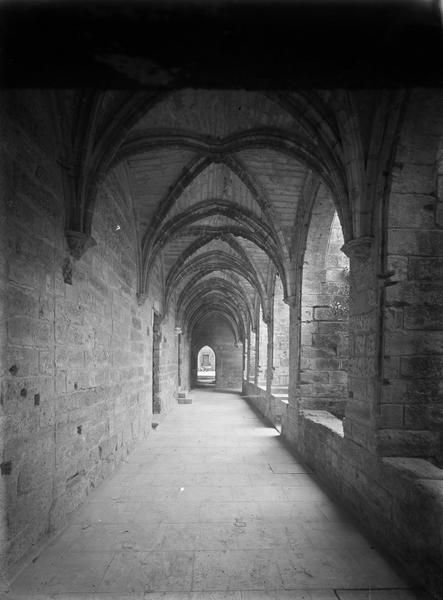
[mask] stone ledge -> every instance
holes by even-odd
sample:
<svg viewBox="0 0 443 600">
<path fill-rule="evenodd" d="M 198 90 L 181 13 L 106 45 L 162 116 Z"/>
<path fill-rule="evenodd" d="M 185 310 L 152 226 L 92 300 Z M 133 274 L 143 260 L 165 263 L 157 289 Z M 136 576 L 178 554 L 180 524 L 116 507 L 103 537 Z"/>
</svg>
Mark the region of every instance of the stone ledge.
<svg viewBox="0 0 443 600">
<path fill-rule="evenodd" d="M 301 410 L 300 415 L 307 420 L 324 427 L 341 437 L 344 438 L 343 422 L 339 419 L 327 411 L 321 410 Z"/>
<path fill-rule="evenodd" d="M 386 457 L 382 459 L 383 464 L 398 471 L 400 476 L 408 477 L 408 478 L 420 480 L 443 480 L 443 469 L 437 467 L 427 460 L 420 458 L 398 457 Z"/>
<path fill-rule="evenodd" d="M 290 404 L 289 403 L 288 396 L 286 395 L 279 395 L 273 394 L 273 397 L 278 400 L 282 403 L 286 405 Z"/>
<path fill-rule="evenodd" d="M 192 399 L 191 397 L 187 397 L 179 396 L 177 400 L 178 402 L 178 404 L 192 404 Z"/>
</svg>

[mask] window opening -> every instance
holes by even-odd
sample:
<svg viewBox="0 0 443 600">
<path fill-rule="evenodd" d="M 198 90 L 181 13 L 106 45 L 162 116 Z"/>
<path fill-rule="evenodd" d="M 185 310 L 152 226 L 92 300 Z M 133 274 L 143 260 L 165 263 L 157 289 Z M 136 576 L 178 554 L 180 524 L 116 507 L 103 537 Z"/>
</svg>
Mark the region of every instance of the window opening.
<svg viewBox="0 0 443 600">
<path fill-rule="evenodd" d="M 197 383 L 200 385 L 215 385 L 216 377 L 216 360 L 214 351 L 209 346 L 205 346 L 199 350 L 197 361 Z"/>
</svg>

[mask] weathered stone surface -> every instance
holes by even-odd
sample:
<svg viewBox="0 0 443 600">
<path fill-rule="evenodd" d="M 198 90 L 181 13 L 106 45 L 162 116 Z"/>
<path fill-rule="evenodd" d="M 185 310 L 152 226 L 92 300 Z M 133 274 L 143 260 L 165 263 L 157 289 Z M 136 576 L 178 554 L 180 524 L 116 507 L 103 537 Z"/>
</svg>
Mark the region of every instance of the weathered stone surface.
<svg viewBox="0 0 443 600">
<path fill-rule="evenodd" d="M 195 329 L 191 344 L 191 360 L 193 364 L 197 365 L 197 355 L 200 348 L 206 345 L 210 346 L 214 351 L 216 358 L 216 387 L 241 389 L 242 381 L 242 348 L 233 346 L 235 341 L 231 330 L 224 319 L 219 319 L 215 318 L 210 321 L 208 320 Z"/>
<path fill-rule="evenodd" d="M 134 246 L 118 247 L 109 245 L 105 219 L 115 219 L 115 211 L 121 213 L 114 200 L 103 197 L 93 224 L 97 245 L 74 264 L 71 285 L 66 285 L 61 276 L 63 261 L 63 221 L 58 203 L 46 201 L 46 186 L 50 187 L 54 196 L 61 197 L 59 183 L 50 171 L 40 168 L 37 180 L 22 176 L 15 181 L 14 211 L 9 212 L 8 237 L 0 236 L 9 246 L 7 253 L 9 281 L 1 288 L 7 290 L 7 351 L 1 345 L 2 361 L 6 356 L 8 375 L 2 382 L 2 403 L 8 421 L 3 442 L 12 466 L 12 474 L 7 484 L 11 500 L 6 508 L 8 548 L 8 560 L 12 563 L 50 527 L 59 527 L 70 512 L 82 502 L 90 486 L 104 478 L 133 446 L 135 438 L 146 435 L 150 427 L 150 399 L 145 392 L 149 349 L 138 335 L 147 325 L 147 307 L 139 308 L 135 300 L 135 291 L 127 286 L 135 278 L 125 272 L 135 268 L 135 259 L 124 255 L 134 253 Z M 38 156 L 41 147 L 27 148 L 31 156 Z M 141 345 L 133 348 L 131 337 Z M 44 200 L 50 212 L 42 209 Z M 23 137 L 17 144 L 26 144 Z M 120 352 L 111 352 L 115 346 Z M 29 228 L 24 236 L 23 227 Z"/>
<path fill-rule="evenodd" d="M 387 457 L 383 459 L 383 464 L 391 466 L 392 468 L 402 472 L 402 474 L 415 479 L 420 479 L 443 480 L 443 470 L 438 468 L 428 461 L 418 458 L 409 458 L 397 457 L 393 458 Z"/>
<path fill-rule="evenodd" d="M 428 209 L 429 205 L 435 201 L 433 195 L 407 194 L 400 194 L 396 193 L 391 195 L 389 205 L 389 217 L 390 223 L 393 228 L 397 227 L 426 228 L 431 229 L 434 225 L 434 217 L 433 212 Z"/>
<path fill-rule="evenodd" d="M 398 430 L 388 430 L 380 430 L 377 435 L 381 453 L 386 456 L 404 456 L 406 453 L 416 457 L 433 457 L 435 453 L 435 449 L 436 445 L 439 441 L 439 433 L 430 431 Z"/>
<path fill-rule="evenodd" d="M 54 91 L 7 91 L 0 97 L 0 260 L 1 496 L 6 511 L 0 520 L 7 550 L 0 555 L 13 564 L 49 531 L 60 528 L 89 492 L 103 481 L 151 429 L 152 412 L 166 413 L 176 405 L 178 389 L 187 390 L 195 383 L 196 354 L 202 345 L 211 344 L 217 356 L 216 384 L 223 387 L 238 387 L 275 427 L 282 421 L 283 434 L 384 545 L 432 589 L 441 589 L 441 477 L 423 464 L 385 463 L 381 458 L 424 459 L 442 465 L 442 307 L 443 239 L 440 220 L 442 100 L 439 90 L 410 91 L 297 90 L 266 93 L 249 91 L 183 90 L 159 94 L 61 89 Z M 267 440 L 258 440 L 251 450 L 259 452 Z"/>
<path fill-rule="evenodd" d="M 426 356 L 424 357 L 416 356 L 414 357 L 405 357 L 401 359 L 401 375 L 407 377 L 432 377 L 434 376 L 438 378 L 441 376 L 443 367 L 443 356 Z"/>
<path fill-rule="evenodd" d="M 443 275 L 443 258 L 414 257 L 410 257 L 408 261 L 407 275 L 410 280 L 414 280 L 437 281 L 442 279 Z"/>
<path fill-rule="evenodd" d="M 380 408 L 380 412 L 379 425 L 383 428 L 391 428 L 402 427 L 404 422 L 404 408 L 403 404 L 395 405 L 387 404 L 383 404 Z"/>
<path fill-rule="evenodd" d="M 384 339 L 385 351 L 386 355 L 423 355 L 439 353 L 443 354 L 443 332 L 430 330 L 426 331 L 415 331 L 412 335 L 409 331 L 402 330 L 394 332 L 387 332 Z"/>
</svg>

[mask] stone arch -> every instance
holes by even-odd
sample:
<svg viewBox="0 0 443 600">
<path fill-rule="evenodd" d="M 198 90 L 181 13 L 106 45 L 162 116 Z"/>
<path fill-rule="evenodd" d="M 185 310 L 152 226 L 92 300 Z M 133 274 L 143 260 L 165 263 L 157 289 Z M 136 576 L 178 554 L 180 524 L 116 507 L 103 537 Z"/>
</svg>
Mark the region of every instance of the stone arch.
<svg viewBox="0 0 443 600">
<path fill-rule="evenodd" d="M 217 369 L 217 355 L 210 345 L 204 345 L 198 350 L 197 355 L 197 383 L 215 384 L 215 381 Z M 214 378 L 213 382 L 208 380 L 208 375 L 205 373 L 210 372 L 209 378 Z M 207 358 L 205 361 L 205 356 Z M 214 375 L 211 373 L 214 372 Z"/>
<path fill-rule="evenodd" d="M 218 302 L 211 301 L 211 302 L 204 301 L 192 310 L 188 318 L 188 329 L 192 332 L 193 329 L 203 318 L 212 313 L 220 314 L 228 324 L 233 336 L 234 344 L 238 344 L 243 338 L 243 334 L 242 321 L 236 316 L 236 306 L 223 300 Z"/>
<path fill-rule="evenodd" d="M 226 312 L 217 312 L 209 309 L 208 312 L 200 313 L 198 321 L 194 325 L 191 334 L 191 359 L 190 363 L 191 369 L 191 385 L 195 385 L 196 379 L 196 370 L 198 350 L 205 345 L 210 346 L 214 351 L 217 358 L 216 369 L 216 387 L 223 388 L 228 388 L 235 387 L 241 389 L 242 373 L 242 343 L 236 341 L 234 332 L 227 316 Z"/>
<path fill-rule="evenodd" d="M 279 257 L 278 246 L 268 225 L 263 223 L 252 213 L 225 201 L 214 199 L 210 202 L 204 202 L 194 206 L 192 213 L 186 212 L 177 215 L 175 219 L 165 222 L 158 232 L 155 241 L 150 242 L 150 249 L 145 247 L 143 252 L 145 268 L 145 279 L 147 278 L 151 264 L 160 248 L 175 236 L 180 234 L 183 229 L 207 217 L 218 215 L 224 215 L 235 221 L 242 229 L 245 228 L 249 232 L 246 238 L 249 238 L 260 247 L 266 248 L 275 261 Z M 283 270 L 281 258 L 278 262 L 279 270 Z"/>
<path fill-rule="evenodd" d="M 85 186 L 82 196 L 82 203 L 84 207 L 84 214 L 82 220 L 82 232 L 87 236 L 92 222 L 97 193 L 109 170 L 114 164 L 114 158 L 131 129 L 149 109 L 164 98 L 167 92 L 135 92 L 128 101 L 123 104 L 116 115 L 109 119 L 107 124 L 103 126 L 101 131 L 95 136 L 90 167 L 87 174 Z"/>
<path fill-rule="evenodd" d="M 224 295 L 229 299 L 235 302 L 242 316 L 245 323 L 252 321 L 252 314 L 253 308 L 249 298 L 248 290 L 245 286 L 245 280 L 230 273 L 229 278 L 223 279 L 219 276 L 212 276 L 202 279 L 199 273 L 191 279 L 181 293 L 177 301 L 176 312 L 176 320 L 180 323 L 186 323 L 186 314 L 190 307 L 198 303 L 205 295 L 216 292 Z"/>
<path fill-rule="evenodd" d="M 181 270 L 174 274 L 173 277 L 168 276 L 166 284 L 166 305 L 168 305 L 173 288 L 178 285 L 194 272 L 198 271 L 201 276 L 206 273 L 210 273 L 213 269 L 232 271 L 244 277 L 260 295 L 264 311 L 267 306 L 266 297 L 266 293 L 255 273 L 250 271 L 245 263 L 239 259 L 234 259 L 234 257 L 222 252 L 209 252 L 190 259 Z"/>
<path fill-rule="evenodd" d="M 345 170 L 344 166 L 330 148 L 325 147 L 322 152 L 307 136 L 271 128 L 243 132 L 230 137 L 225 140 L 208 140 L 201 136 L 188 134 L 184 135 L 175 133 L 167 135 L 157 135 L 153 132 L 147 132 L 139 139 L 131 141 L 121 149 L 121 157 L 116 158 L 116 163 L 135 153 L 150 151 L 164 147 L 180 147 L 197 152 L 202 157 L 196 162 L 203 161 L 203 165 L 209 160 L 227 160 L 227 164 L 232 164 L 236 168 L 232 158 L 234 154 L 246 149 L 263 148 L 270 148 L 294 158 L 304 164 L 317 173 L 333 191 L 345 213 L 347 202 L 347 190 Z M 344 227 L 348 236 L 348 223 L 344 221 Z M 245 184 L 250 185 L 246 177 Z M 241 176 L 241 169 L 236 172 Z"/>
<path fill-rule="evenodd" d="M 194 281 L 191 285 L 187 286 L 179 298 L 177 304 L 176 313 L 178 322 L 184 322 L 188 311 L 194 305 L 207 295 L 218 293 L 225 297 L 230 301 L 235 302 L 238 310 L 243 315 L 245 320 L 251 320 L 251 308 L 248 302 L 244 297 L 245 292 L 231 284 L 227 284 L 217 278 L 210 278 L 202 284 Z"/>
<path fill-rule="evenodd" d="M 344 417 L 347 395 L 348 340 L 349 316 L 349 260 L 341 250 L 344 240 L 340 223 L 334 204 L 327 193 L 318 195 L 312 211 L 306 242 L 302 275 L 301 308 L 301 340 L 299 360 L 299 379 L 298 384 L 301 406 L 306 408 L 327 410 L 340 418 Z"/>
</svg>

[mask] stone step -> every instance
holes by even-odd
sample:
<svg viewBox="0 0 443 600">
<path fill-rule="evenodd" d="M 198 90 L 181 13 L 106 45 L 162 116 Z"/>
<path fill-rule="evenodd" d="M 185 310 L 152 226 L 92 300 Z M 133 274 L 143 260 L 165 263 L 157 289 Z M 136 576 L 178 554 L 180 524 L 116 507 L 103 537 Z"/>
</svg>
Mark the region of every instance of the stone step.
<svg viewBox="0 0 443 600">
<path fill-rule="evenodd" d="M 178 401 L 178 403 L 181 404 L 192 404 L 192 398 L 182 397 L 181 398 L 179 394 Z"/>
</svg>

